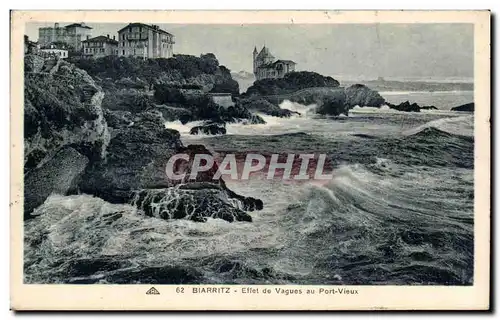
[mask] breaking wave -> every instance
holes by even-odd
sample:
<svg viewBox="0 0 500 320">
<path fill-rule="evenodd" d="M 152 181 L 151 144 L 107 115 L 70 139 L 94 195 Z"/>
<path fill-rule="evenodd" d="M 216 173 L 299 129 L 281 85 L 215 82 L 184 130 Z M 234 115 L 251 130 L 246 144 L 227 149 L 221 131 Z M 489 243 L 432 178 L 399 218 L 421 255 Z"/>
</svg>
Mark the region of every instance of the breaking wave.
<svg viewBox="0 0 500 320">
<path fill-rule="evenodd" d="M 463 116 L 444 118 L 439 119 L 430 121 L 422 125 L 415 128 L 410 129 L 405 132 L 406 135 L 412 135 L 422 131 L 428 128 L 434 128 L 451 134 L 470 137 L 474 137 L 474 119 L 473 115 Z"/>
</svg>

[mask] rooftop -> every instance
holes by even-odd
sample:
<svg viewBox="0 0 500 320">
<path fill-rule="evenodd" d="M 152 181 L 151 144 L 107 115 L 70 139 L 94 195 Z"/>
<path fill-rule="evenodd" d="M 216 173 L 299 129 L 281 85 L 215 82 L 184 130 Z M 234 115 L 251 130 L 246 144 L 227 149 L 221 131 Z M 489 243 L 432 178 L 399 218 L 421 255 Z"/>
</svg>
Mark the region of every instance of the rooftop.
<svg viewBox="0 0 500 320">
<path fill-rule="evenodd" d="M 291 64 L 297 64 L 294 61 L 290 60 L 278 60 L 271 63 L 265 64 L 260 66 L 259 68 L 270 68 L 274 69 L 278 63 Z"/>
<path fill-rule="evenodd" d="M 70 28 L 77 27 L 89 29 L 93 29 L 91 27 L 86 25 L 86 24 L 82 22 L 83 23 L 75 23 L 65 26 L 65 28 Z"/>
<path fill-rule="evenodd" d="M 172 36 L 174 36 L 173 35 L 159 28 L 159 26 L 155 25 L 150 25 L 142 23 L 137 23 L 130 23 L 126 26 L 117 31 L 119 33 L 127 28 L 132 27 L 143 27 L 152 30 L 157 31 L 160 33 L 166 34 Z"/>
<path fill-rule="evenodd" d="M 87 43 L 96 42 L 102 42 L 114 44 L 118 44 L 118 41 L 112 39 L 106 36 L 102 35 L 100 36 L 99 36 L 82 41 L 83 42 Z"/>
</svg>

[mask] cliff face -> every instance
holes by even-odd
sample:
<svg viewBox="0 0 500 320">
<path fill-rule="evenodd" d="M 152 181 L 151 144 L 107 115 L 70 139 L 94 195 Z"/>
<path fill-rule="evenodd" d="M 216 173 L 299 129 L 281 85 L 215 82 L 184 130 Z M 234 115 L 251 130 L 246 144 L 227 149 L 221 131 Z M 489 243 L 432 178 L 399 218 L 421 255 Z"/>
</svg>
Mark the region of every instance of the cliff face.
<svg viewBox="0 0 500 320">
<path fill-rule="evenodd" d="M 63 61 L 58 64 L 51 67 L 50 72 L 35 72 L 43 70 L 44 66 L 40 66 L 40 58 L 28 55 L 24 91 L 24 155 L 25 171 L 28 171 L 42 164 L 64 146 L 71 146 L 90 159 L 102 159 L 105 155 L 105 150 L 110 138 L 107 126 L 101 105 L 104 94 L 102 90 L 86 72 L 77 68 L 73 65 Z M 36 61 L 35 65 L 29 61 Z"/>
</svg>

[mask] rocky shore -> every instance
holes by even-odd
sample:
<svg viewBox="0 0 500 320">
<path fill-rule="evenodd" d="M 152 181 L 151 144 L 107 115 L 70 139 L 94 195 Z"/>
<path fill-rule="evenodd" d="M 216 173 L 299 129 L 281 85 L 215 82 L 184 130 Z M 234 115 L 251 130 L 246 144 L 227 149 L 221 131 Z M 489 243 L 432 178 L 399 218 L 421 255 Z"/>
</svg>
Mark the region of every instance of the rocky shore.
<svg viewBox="0 0 500 320">
<path fill-rule="evenodd" d="M 106 92 L 83 70 L 68 62 L 60 61 L 45 72 L 46 61 L 39 57 L 28 55 L 25 61 L 25 200 L 24 213 L 26 220 L 37 216 L 36 208 L 51 194 L 68 195 L 82 193 L 93 195 L 111 203 L 127 203 L 135 206 L 147 215 L 168 219 L 182 218 L 197 221 L 205 221 L 207 217 L 223 219 L 229 221 L 252 221 L 251 216 L 247 212 L 262 209 L 263 204 L 260 200 L 239 195 L 228 189 L 222 179 L 212 179 L 217 169 L 216 165 L 208 171 L 200 173 L 193 179 L 182 181 L 173 181 L 166 178 L 165 169 L 168 158 L 177 153 L 197 154 L 210 152 L 203 146 L 195 145 L 184 146 L 177 131 L 164 128 L 165 119 L 162 112 L 153 108 L 145 110 L 110 110 L 102 106 Z M 189 174 L 190 163 L 182 163 L 179 169 Z"/>
</svg>

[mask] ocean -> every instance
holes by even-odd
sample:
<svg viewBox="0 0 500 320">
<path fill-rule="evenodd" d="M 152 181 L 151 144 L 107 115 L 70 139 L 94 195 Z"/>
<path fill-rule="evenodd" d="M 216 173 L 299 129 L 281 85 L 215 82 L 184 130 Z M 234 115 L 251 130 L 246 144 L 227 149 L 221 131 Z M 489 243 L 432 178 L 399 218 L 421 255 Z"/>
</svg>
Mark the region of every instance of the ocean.
<svg viewBox="0 0 500 320">
<path fill-rule="evenodd" d="M 36 211 L 40 216 L 25 223 L 25 283 L 181 283 L 204 284 L 301 284 L 472 285 L 474 254 L 474 114 L 448 111 L 451 107 L 473 101 L 473 92 L 391 92 L 382 94 L 389 102 L 396 103 L 408 100 L 423 105 L 433 105 L 440 109 L 416 113 L 399 112 L 388 108 L 355 107 L 348 117 L 319 117 L 312 112 L 313 106 L 304 106 L 286 101 L 280 107 L 299 111 L 303 115 L 290 118 L 263 117 L 268 123 L 264 125 L 228 124 L 226 136 L 190 136 L 188 130 L 197 123 L 168 122 L 166 127 L 179 130 L 184 144 L 203 144 L 218 157 L 231 152 L 282 153 L 326 153 L 333 166 L 331 181 L 306 181 L 299 183 L 276 179 L 268 180 L 257 174 L 247 181 L 227 181 L 228 187 L 241 195 L 263 199 L 264 210 L 251 212 L 253 223 L 209 219 L 205 224 L 182 220 L 167 221 L 145 216 L 132 206 L 111 204 L 89 195 L 52 196 Z"/>
</svg>

